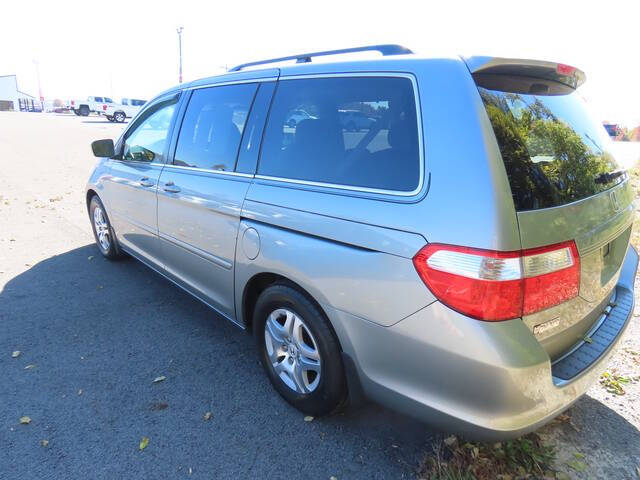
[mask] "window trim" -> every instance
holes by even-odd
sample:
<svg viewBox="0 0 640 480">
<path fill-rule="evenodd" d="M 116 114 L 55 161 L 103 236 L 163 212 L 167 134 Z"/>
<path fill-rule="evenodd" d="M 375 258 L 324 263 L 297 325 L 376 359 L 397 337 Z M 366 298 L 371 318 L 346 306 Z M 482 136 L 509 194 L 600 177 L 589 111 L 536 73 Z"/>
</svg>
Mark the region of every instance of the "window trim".
<svg viewBox="0 0 640 480">
<path fill-rule="evenodd" d="M 165 166 L 175 168 L 189 170 L 198 172 L 217 173 L 251 178 L 255 175 L 236 172 L 237 162 L 241 148 L 242 148 L 245 130 L 252 113 L 254 104 L 258 95 L 260 83 L 251 81 L 239 81 L 235 82 L 230 82 L 220 83 L 194 88 L 189 88 L 185 89 L 186 94 L 184 101 L 184 106 L 179 113 L 179 125 L 176 121 L 175 136 L 175 142 L 173 137 L 169 157 L 165 163 Z M 174 164 L 178 143 L 188 108 L 195 91 L 202 88 L 211 88 L 229 86 L 239 84 L 246 84 L 249 83 L 255 83 L 256 87 L 250 104 L 242 134 L 240 140 L 232 170 L 215 170 L 198 167 L 192 167 Z"/>
<path fill-rule="evenodd" d="M 271 181 L 281 183 L 291 183 L 304 186 L 328 188 L 338 190 L 344 190 L 369 194 L 377 194 L 389 196 L 414 197 L 422 191 L 425 185 L 425 165 L 424 144 L 422 126 L 422 118 L 419 91 L 416 78 L 413 74 L 398 72 L 357 72 L 302 75 L 290 75 L 280 77 L 278 83 L 285 80 L 360 77 L 406 78 L 410 80 L 412 84 L 415 104 L 418 135 L 419 163 L 419 181 L 417 186 L 414 190 L 410 191 L 380 189 L 367 187 L 311 181 L 264 175 L 258 174 L 260 159 L 259 157 L 256 169 L 255 179 Z M 267 117 L 265 131 L 270 121 Z"/>
<path fill-rule="evenodd" d="M 149 110 L 170 99 L 177 95 L 176 108 L 168 132 L 163 153 L 163 162 L 158 162 L 154 161 L 150 162 L 145 162 L 137 160 L 126 160 L 122 158 L 111 157 L 110 160 L 129 164 L 154 165 L 166 165 L 168 155 L 170 151 L 169 149 L 179 114 L 183 104 L 184 95 L 182 90 L 178 90 L 161 95 L 146 103 L 143 108 L 139 111 L 129 123 L 126 129 L 122 132 L 115 145 L 116 151 L 124 149 L 124 143 L 130 135 L 140 124 L 142 116 Z"/>
<path fill-rule="evenodd" d="M 164 164 L 165 168 L 177 169 L 190 171 L 211 174 L 215 174 L 234 177 L 254 178 L 255 174 L 234 171 L 237 167 L 238 154 L 236 157 L 236 163 L 233 170 L 227 171 L 213 170 L 196 167 L 190 167 L 177 165 L 173 164 L 175 157 L 179 135 L 190 99 L 193 91 L 200 89 L 240 84 L 253 83 L 258 84 L 250 109 L 248 113 L 247 122 L 251 116 L 259 90 L 259 84 L 269 82 L 277 82 L 278 77 L 266 77 L 220 82 L 215 82 L 189 87 L 183 89 L 184 95 L 183 104 L 176 118 L 176 123 L 167 160 Z M 241 138 L 240 149 L 243 142 Z"/>
</svg>

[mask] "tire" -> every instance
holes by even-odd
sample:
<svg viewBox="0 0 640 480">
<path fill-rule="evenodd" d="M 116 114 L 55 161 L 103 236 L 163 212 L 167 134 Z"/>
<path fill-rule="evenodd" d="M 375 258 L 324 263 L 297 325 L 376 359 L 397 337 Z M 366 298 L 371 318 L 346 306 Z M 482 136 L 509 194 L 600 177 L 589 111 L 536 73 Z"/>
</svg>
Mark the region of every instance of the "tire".
<svg viewBox="0 0 640 480">
<path fill-rule="evenodd" d="M 124 123 L 126 118 L 126 115 L 122 112 L 115 112 L 113 117 L 116 123 Z"/>
<path fill-rule="evenodd" d="M 83 105 L 79 107 L 79 115 L 82 116 L 88 116 L 90 113 L 89 107 L 85 105 Z"/>
<path fill-rule="evenodd" d="M 106 116 L 106 117 L 109 122 L 113 122 L 115 121 L 113 116 Z"/>
<path fill-rule="evenodd" d="M 257 343 L 260 360 L 273 386 L 283 398 L 293 406 L 308 415 L 319 416 L 331 413 L 339 409 L 347 402 L 347 388 L 340 346 L 322 311 L 305 294 L 285 283 L 277 283 L 264 290 L 258 298 L 254 309 L 253 322 L 254 337 Z"/>
<path fill-rule="evenodd" d="M 105 209 L 101 201 L 96 194 L 91 199 L 89 206 L 89 213 L 95 240 L 98 248 L 103 256 L 111 260 L 119 259 L 125 256 L 119 246 Z"/>
<path fill-rule="evenodd" d="M 72 109 L 74 114 L 77 116 L 81 115 L 80 114 L 78 109 Z"/>
</svg>

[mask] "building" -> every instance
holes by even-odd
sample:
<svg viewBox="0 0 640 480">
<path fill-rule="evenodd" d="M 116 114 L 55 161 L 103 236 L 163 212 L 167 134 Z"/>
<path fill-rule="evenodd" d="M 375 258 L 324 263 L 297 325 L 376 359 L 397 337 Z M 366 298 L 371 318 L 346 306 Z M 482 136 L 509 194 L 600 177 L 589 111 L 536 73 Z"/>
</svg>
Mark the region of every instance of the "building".
<svg viewBox="0 0 640 480">
<path fill-rule="evenodd" d="M 18 87 L 16 75 L 5 75 L 0 77 L 0 110 L 27 111 L 41 111 L 41 105 L 36 97 L 20 91 Z"/>
</svg>

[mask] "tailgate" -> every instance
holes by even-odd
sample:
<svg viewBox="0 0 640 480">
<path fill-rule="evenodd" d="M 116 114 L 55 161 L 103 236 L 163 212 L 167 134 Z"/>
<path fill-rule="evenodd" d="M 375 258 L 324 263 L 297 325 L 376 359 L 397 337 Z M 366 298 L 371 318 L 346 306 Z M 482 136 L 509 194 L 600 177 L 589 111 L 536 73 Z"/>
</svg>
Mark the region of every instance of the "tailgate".
<svg viewBox="0 0 640 480">
<path fill-rule="evenodd" d="M 552 307 L 524 316 L 524 320 L 553 360 L 561 356 L 584 337 L 612 301 L 612 295 L 628 248 L 634 214 L 632 189 L 626 172 L 620 168 L 611 152 L 610 138 L 600 123 L 593 120 L 575 88 L 584 81 L 584 74 L 573 67 L 549 62 L 474 58 L 467 61 L 477 85 L 500 149 L 517 214 L 522 249 L 531 249 L 574 240 L 578 250 L 580 266 L 579 295 Z"/>
</svg>

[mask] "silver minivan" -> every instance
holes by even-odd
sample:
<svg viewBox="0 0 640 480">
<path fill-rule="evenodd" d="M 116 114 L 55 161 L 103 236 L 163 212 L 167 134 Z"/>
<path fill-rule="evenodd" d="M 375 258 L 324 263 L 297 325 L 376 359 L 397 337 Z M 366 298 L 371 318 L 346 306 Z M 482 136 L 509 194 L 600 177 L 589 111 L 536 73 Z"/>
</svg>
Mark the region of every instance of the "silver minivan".
<svg viewBox="0 0 640 480">
<path fill-rule="evenodd" d="M 319 52 L 239 65 L 226 74 L 180 85 L 149 100 L 116 141 L 98 140 L 91 145 L 99 160 L 87 184 L 86 201 L 98 248 L 110 260 L 129 253 L 256 337 L 258 355 L 275 389 L 296 408 L 316 417 L 368 398 L 444 429 L 475 438 L 508 438 L 536 429 L 575 402 L 600 375 L 632 316 L 638 255 L 629 243 L 635 208 L 628 174 L 615 163 L 605 129 L 590 117 L 576 89 L 586 80 L 583 72 L 571 66 L 543 61 L 480 57 L 421 57 L 397 44 Z M 312 62 L 315 57 L 374 50 L 382 55 L 352 61 Z M 367 120 L 355 128 L 344 122 L 344 111 Z"/>
</svg>

